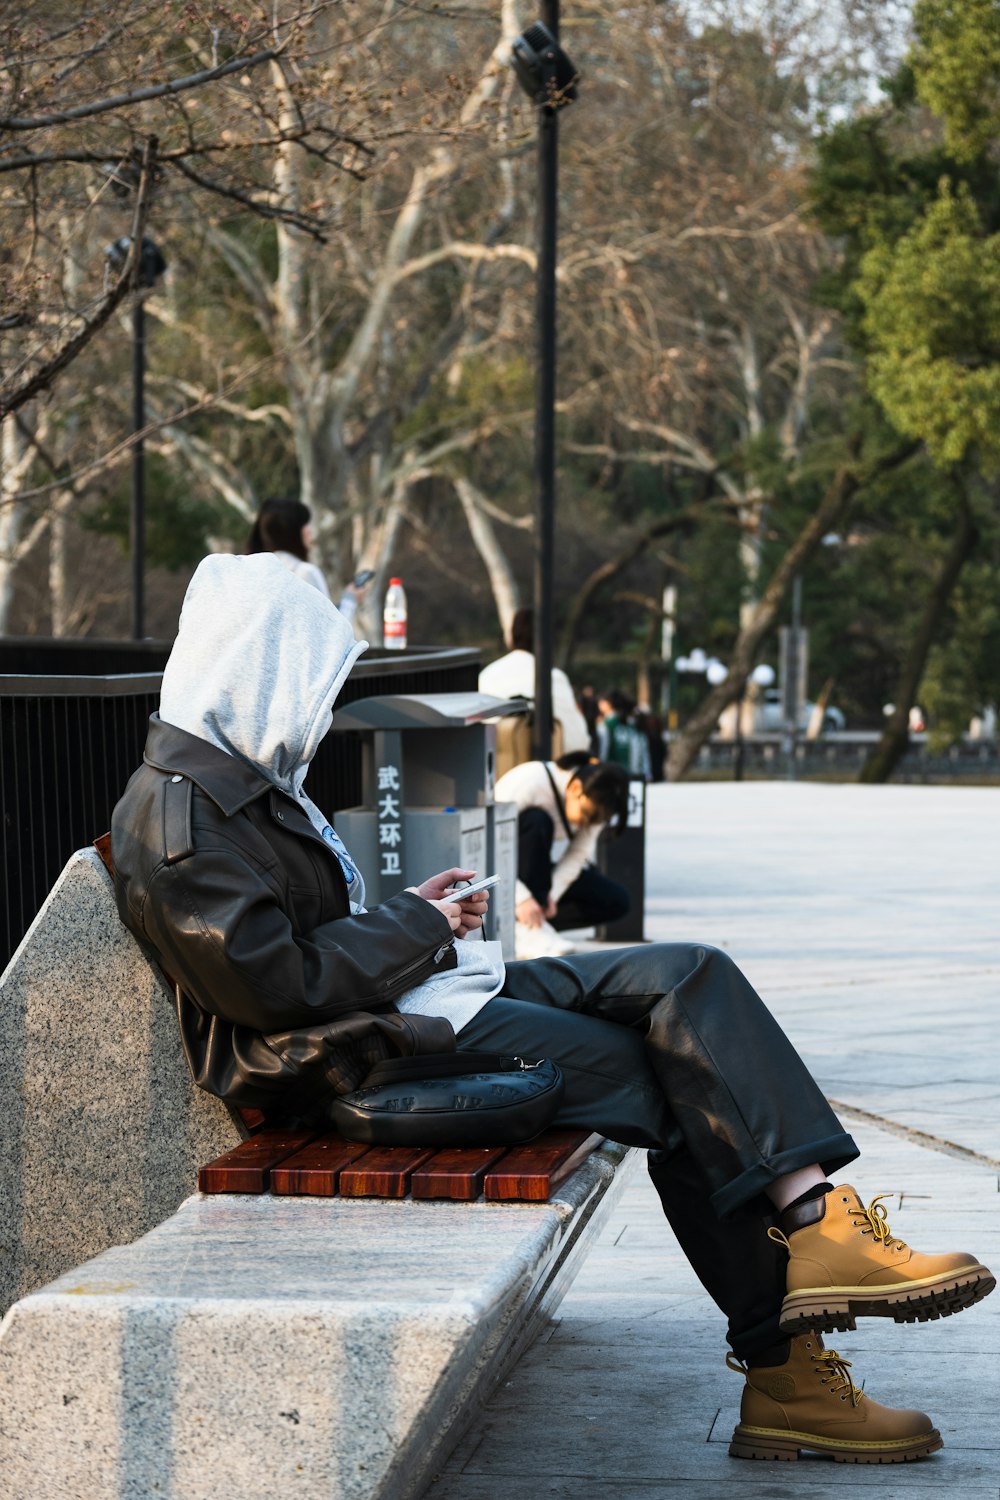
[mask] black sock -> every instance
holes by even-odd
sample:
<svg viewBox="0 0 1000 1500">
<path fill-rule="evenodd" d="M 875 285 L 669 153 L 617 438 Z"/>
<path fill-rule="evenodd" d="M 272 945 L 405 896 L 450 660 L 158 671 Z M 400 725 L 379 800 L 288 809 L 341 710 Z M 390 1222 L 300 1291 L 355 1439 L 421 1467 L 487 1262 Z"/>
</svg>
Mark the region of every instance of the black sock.
<svg viewBox="0 0 1000 1500">
<path fill-rule="evenodd" d="M 786 1205 L 782 1211 L 800 1206 L 824 1196 L 832 1190 L 834 1184 L 823 1182 L 810 1188 Z"/>
<path fill-rule="evenodd" d="M 790 1341 L 786 1339 L 744 1356 L 744 1361 L 748 1367 L 773 1367 L 785 1364 L 789 1358 L 790 1350 Z"/>
</svg>

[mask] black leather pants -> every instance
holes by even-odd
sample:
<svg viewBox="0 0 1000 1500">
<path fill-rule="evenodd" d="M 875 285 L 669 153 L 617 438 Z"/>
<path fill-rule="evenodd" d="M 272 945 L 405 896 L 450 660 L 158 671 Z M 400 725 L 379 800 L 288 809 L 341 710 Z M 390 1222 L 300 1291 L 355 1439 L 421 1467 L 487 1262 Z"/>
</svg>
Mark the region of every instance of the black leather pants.
<svg viewBox="0 0 1000 1500">
<path fill-rule="evenodd" d="M 621 1143 L 650 1147 L 649 1171 L 672 1229 L 697 1275 L 729 1320 L 729 1342 L 743 1358 L 778 1342 L 777 1318 L 785 1286 L 786 1253 L 766 1237 L 772 1210 L 763 1190 L 778 1177 L 817 1161 L 830 1174 L 860 1154 L 785 1035 L 737 966 L 722 951 L 696 944 L 661 944 L 509 964 L 503 990 L 458 1035 L 459 1048 L 552 1057 L 564 1071 L 566 1090 L 556 1125 L 589 1128 Z"/>
</svg>

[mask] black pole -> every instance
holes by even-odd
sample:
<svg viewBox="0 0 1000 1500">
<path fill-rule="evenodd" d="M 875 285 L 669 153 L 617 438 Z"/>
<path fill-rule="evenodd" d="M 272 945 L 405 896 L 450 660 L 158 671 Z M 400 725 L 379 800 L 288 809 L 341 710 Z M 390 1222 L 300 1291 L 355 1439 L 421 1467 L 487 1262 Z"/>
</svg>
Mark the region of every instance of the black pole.
<svg viewBox="0 0 1000 1500">
<path fill-rule="evenodd" d="M 142 292 L 138 290 L 133 313 L 133 429 L 134 437 L 132 459 L 132 503 L 130 523 L 130 545 L 132 572 L 132 638 L 140 641 L 145 636 L 144 615 L 145 499 L 144 494 L 144 448 L 142 435 L 145 425 L 144 398 L 145 335 L 144 302 Z"/>
<path fill-rule="evenodd" d="M 542 104 L 538 108 L 538 177 L 539 219 L 537 284 L 538 362 L 536 385 L 535 469 L 536 473 L 535 542 L 533 590 L 535 671 L 535 700 L 533 754 L 536 759 L 550 759 L 552 747 L 552 681 L 554 624 L 553 589 L 555 512 L 556 283 L 558 178 L 558 106 Z M 545 0 L 540 18 L 558 41 L 559 0 Z"/>
<path fill-rule="evenodd" d="M 736 712 L 735 736 L 733 771 L 733 780 L 742 781 L 744 774 L 745 746 L 743 727 L 744 708 L 746 700 L 746 683 L 745 683 L 735 704 Z"/>
</svg>

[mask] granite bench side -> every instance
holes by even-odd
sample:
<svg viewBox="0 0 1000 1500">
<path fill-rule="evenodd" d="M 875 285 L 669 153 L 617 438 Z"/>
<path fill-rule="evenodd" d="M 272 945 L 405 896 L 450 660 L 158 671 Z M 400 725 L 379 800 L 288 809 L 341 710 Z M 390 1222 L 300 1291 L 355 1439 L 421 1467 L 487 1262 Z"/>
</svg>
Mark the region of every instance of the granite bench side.
<svg viewBox="0 0 1000 1500">
<path fill-rule="evenodd" d="M 68 1268 L 113 1245 L 134 1239 L 170 1215 L 190 1192 L 201 1164 L 238 1143 L 244 1134 L 224 1104 L 194 1088 L 178 1040 L 173 998 L 163 978 L 119 920 L 111 881 L 95 850 L 74 853 L 0 979 L 0 1118 L 5 1136 L 0 1161 L 0 1311 Z"/>
</svg>

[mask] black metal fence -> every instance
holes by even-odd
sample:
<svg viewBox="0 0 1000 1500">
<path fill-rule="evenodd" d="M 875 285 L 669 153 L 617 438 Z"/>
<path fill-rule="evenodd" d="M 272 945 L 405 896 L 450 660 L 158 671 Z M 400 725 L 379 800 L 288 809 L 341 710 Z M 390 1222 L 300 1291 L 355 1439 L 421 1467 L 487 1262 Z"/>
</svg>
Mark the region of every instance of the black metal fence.
<svg viewBox="0 0 1000 1500">
<path fill-rule="evenodd" d="M 141 643 L 132 651 L 127 643 L 89 643 L 45 642 L 40 655 L 14 654 L 25 643 L 2 642 L 0 650 L 0 736 L 0 968 L 2 972 L 71 853 L 108 830 L 113 807 L 133 770 L 140 764 L 149 715 L 158 704 L 160 671 L 148 669 L 153 659 L 161 667 L 170 648 Z M 404 653 L 371 651 L 355 667 L 338 700 L 342 705 L 374 694 L 476 691 L 480 658 L 477 650 L 412 648 Z M 361 742 L 356 732 L 346 732 L 324 740 L 309 776 L 309 792 L 317 804 L 330 812 L 361 802 Z M 104 665 L 103 675 L 79 675 L 65 668 L 66 661 L 88 667 Z M 124 671 L 107 666 L 109 659 L 146 665 L 147 671 Z M 31 662 L 32 674 L 12 672 L 10 661 Z"/>
<path fill-rule="evenodd" d="M 959 784 L 992 783 L 1000 779 L 1000 743 L 995 739 L 965 740 L 938 754 L 931 751 L 926 735 L 913 736 L 907 752 L 892 773 L 894 784 Z M 855 780 L 879 739 L 877 732 L 841 731 L 813 741 L 800 741 L 795 749 L 795 777 L 801 779 L 832 780 Z M 778 734 L 750 736 L 743 742 L 743 769 L 746 779 L 783 779 L 789 777 L 790 743 Z M 737 752 L 734 741 L 714 738 L 703 747 L 689 779 L 707 776 L 724 779 L 733 775 Z"/>
</svg>

